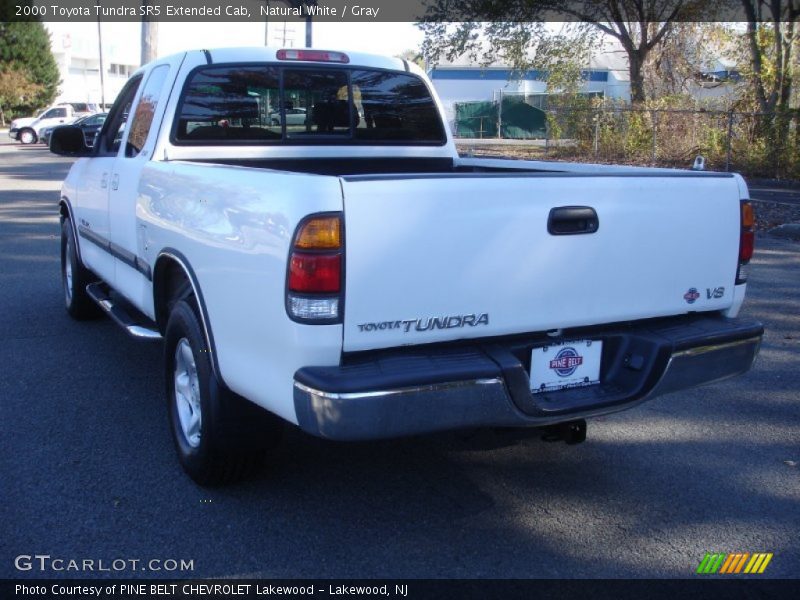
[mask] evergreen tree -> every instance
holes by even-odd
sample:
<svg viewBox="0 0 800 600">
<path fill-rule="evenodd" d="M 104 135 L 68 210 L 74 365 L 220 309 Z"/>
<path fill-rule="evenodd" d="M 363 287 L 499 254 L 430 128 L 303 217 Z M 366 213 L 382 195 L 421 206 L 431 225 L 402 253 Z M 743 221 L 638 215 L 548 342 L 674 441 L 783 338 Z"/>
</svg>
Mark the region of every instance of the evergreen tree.
<svg viewBox="0 0 800 600">
<path fill-rule="evenodd" d="M 22 114 L 29 114 L 52 103 L 56 96 L 60 80 L 59 71 L 50 46 L 50 35 L 40 21 L 29 22 L 0 22 L 0 73 L 7 72 L 23 73 L 27 80 L 27 84 L 22 84 L 18 94 L 11 94 L 3 99 L 7 102 L 2 107 L 7 113 Z"/>
</svg>

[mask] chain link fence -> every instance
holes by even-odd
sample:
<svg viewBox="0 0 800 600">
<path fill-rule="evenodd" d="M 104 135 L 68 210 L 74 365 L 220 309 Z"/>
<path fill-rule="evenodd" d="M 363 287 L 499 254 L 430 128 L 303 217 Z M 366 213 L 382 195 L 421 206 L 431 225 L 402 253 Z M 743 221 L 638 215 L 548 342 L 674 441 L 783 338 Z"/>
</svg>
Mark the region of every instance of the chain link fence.
<svg viewBox="0 0 800 600">
<path fill-rule="evenodd" d="M 534 109 L 545 115 L 544 122 L 503 124 L 504 106 L 496 102 L 471 103 L 468 112 L 456 106 L 455 137 L 489 140 L 524 139 L 533 141 L 530 147 L 513 146 L 512 155 L 591 162 L 690 168 L 697 156 L 703 156 L 707 170 L 736 171 L 751 176 L 775 178 L 800 179 L 800 110 L 783 114 L 725 111 L 662 109 L 643 109 L 624 107 Z M 515 118 L 527 118 L 526 113 L 518 111 Z"/>
</svg>

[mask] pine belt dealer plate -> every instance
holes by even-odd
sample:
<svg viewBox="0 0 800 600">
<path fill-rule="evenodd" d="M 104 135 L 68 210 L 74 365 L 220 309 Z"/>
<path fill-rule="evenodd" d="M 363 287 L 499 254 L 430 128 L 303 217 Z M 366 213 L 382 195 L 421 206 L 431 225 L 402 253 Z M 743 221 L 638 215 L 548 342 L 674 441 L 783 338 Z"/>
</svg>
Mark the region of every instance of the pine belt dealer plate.
<svg viewBox="0 0 800 600">
<path fill-rule="evenodd" d="M 602 341 L 596 340 L 579 340 L 549 346 L 533 348 L 531 358 L 530 385 L 532 393 L 550 392 L 571 388 L 598 384 L 600 380 L 600 368 L 602 352 Z"/>
</svg>

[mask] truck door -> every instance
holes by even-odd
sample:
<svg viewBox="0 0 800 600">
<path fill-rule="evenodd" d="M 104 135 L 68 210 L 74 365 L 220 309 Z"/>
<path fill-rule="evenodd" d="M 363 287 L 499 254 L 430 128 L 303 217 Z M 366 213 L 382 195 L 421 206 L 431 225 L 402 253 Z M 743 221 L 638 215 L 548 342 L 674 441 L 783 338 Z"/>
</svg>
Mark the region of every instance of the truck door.
<svg viewBox="0 0 800 600">
<path fill-rule="evenodd" d="M 179 67 L 181 58 L 177 57 L 171 61 L 154 66 L 147 74 L 139 96 L 131 112 L 130 125 L 124 134 L 121 146 L 111 168 L 109 188 L 109 211 L 111 239 L 115 245 L 116 269 L 115 289 L 141 309 L 148 313 L 152 299 L 152 267 L 146 255 L 146 226 L 137 219 L 137 203 L 139 196 L 139 186 L 143 170 L 151 158 L 174 73 Z"/>
<path fill-rule="evenodd" d="M 135 77 L 128 82 L 122 90 L 96 140 L 96 153 L 89 159 L 77 186 L 77 200 L 74 207 L 83 262 L 112 287 L 115 281 L 115 269 L 114 258 L 109 244 L 110 230 L 108 209 L 109 187 L 112 167 L 120 145 L 121 138 L 130 107 L 141 82 L 141 77 Z"/>
</svg>

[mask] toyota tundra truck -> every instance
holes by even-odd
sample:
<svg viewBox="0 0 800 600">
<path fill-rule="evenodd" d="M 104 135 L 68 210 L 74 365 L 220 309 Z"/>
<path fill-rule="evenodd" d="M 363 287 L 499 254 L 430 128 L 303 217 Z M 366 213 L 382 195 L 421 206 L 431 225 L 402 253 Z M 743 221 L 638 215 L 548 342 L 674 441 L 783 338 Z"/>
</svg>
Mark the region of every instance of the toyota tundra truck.
<svg viewBox="0 0 800 600">
<path fill-rule="evenodd" d="M 584 439 L 586 419 L 627 409 L 658 396 L 745 373 L 753 364 L 763 332 L 761 323 L 739 319 L 754 242 L 754 215 L 742 177 L 728 173 L 460 157 L 444 120 L 444 110 L 423 70 L 403 59 L 311 49 L 254 48 L 189 51 L 150 63 L 134 74 L 121 91 L 91 150 L 79 128 L 64 126 L 53 131 L 51 151 L 76 157 L 60 195 L 62 289 L 68 313 L 79 321 L 105 313 L 135 338 L 164 341 L 163 372 L 171 431 L 181 466 L 201 486 L 239 479 L 269 454 L 286 423 L 331 440 L 371 440 L 474 427 L 544 427 L 572 443 Z"/>
</svg>

